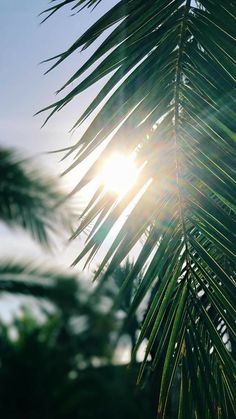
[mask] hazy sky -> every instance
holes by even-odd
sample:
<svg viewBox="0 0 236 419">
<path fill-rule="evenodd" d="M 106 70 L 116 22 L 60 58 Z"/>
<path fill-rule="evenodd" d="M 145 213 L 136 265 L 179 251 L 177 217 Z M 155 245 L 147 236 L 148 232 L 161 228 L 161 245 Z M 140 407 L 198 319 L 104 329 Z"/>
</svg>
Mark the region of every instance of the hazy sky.
<svg viewBox="0 0 236 419">
<path fill-rule="evenodd" d="M 62 11 L 41 25 L 38 14 L 48 6 L 48 0 L 1 0 L 0 26 L 1 30 L 1 104 L 0 115 L 1 131 L 0 135 L 1 143 L 5 143 L 36 152 L 67 145 L 70 140 L 68 133 L 69 129 L 77 116 L 85 107 L 94 93 L 94 89 L 81 95 L 79 99 L 70 105 L 43 129 L 39 130 L 44 117 L 32 117 L 36 111 L 52 102 L 55 98 L 54 93 L 94 50 L 92 49 L 84 54 L 75 53 L 67 62 L 47 76 L 43 76 L 43 72 L 47 69 L 47 65 L 38 65 L 40 61 L 63 51 L 71 45 L 75 40 L 96 18 L 102 12 L 110 5 L 111 1 L 103 1 L 101 6 L 92 13 L 87 10 L 76 16 L 71 17 L 69 8 Z"/>
<path fill-rule="evenodd" d="M 59 156 L 54 155 L 38 157 L 38 153 L 66 146 L 77 140 L 80 132 L 76 133 L 73 138 L 67 133 L 82 111 L 96 93 L 96 87 L 83 94 L 55 117 L 43 129 L 39 129 L 45 116 L 32 117 L 36 111 L 49 104 L 55 99 L 54 93 L 73 73 L 92 52 L 94 47 L 84 54 L 76 53 L 58 68 L 46 76 L 42 73 L 47 69 L 47 65 L 39 65 L 39 62 L 63 51 L 70 46 L 83 31 L 102 13 L 117 1 L 105 0 L 92 13 L 87 10 L 72 18 L 69 8 L 60 12 L 41 25 L 39 13 L 47 7 L 49 3 L 47 0 L 1 0 L 0 27 L 1 59 L 1 74 L 0 129 L 0 146 L 13 146 L 24 153 L 36 156 L 40 166 L 49 168 L 51 172 L 59 173 L 63 170 L 59 163 Z M 15 258 L 21 258 L 29 247 L 33 253 L 34 247 L 29 238 L 24 234 L 24 241 L 21 234 L 10 234 L 4 227 L 0 227 L 1 240 L 0 251 L 2 257 L 14 254 Z M 60 261 L 71 261 L 78 250 L 79 244 L 68 248 L 64 243 L 57 252 L 57 256 Z M 77 172 L 70 174 L 72 182 L 76 180 Z M 36 255 L 40 251 L 35 248 Z"/>
</svg>

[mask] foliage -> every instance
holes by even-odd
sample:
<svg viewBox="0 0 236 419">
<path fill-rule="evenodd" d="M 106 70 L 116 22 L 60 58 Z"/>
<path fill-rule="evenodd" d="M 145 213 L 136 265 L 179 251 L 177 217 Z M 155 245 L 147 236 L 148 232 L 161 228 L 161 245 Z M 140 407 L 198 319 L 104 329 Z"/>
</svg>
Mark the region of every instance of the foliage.
<svg viewBox="0 0 236 419">
<path fill-rule="evenodd" d="M 137 333 L 140 329 L 140 320 L 144 317 L 141 309 L 130 318 L 129 313 L 132 303 L 133 298 L 138 287 L 142 280 L 142 273 L 140 272 L 138 276 L 131 282 L 128 285 L 123 293 L 121 295 L 120 290 L 125 280 L 132 270 L 134 265 L 128 259 L 123 266 L 117 266 L 107 280 L 103 282 L 103 273 L 101 273 L 101 280 L 96 287 L 95 296 L 101 299 L 102 298 L 107 297 L 110 301 L 110 307 L 112 312 L 117 315 L 118 313 L 122 315 L 118 334 L 117 341 L 125 334 L 129 337 L 131 345 L 131 351 L 132 353 L 135 347 Z"/>
<path fill-rule="evenodd" d="M 11 226 L 20 226 L 27 231 L 30 232 L 34 239 L 38 240 L 42 244 L 49 245 L 49 232 L 56 232 L 57 223 L 60 219 L 59 203 L 63 196 L 55 182 L 56 181 L 41 175 L 40 171 L 33 167 L 32 162 L 21 159 L 17 156 L 17 153 L 7 149 L 0 149 L 0 220 Z"/>
<path fill-rule="evenodd" d="M 32 263 L 25 264 L 23 263 L 4 262 L 2 261 L 0 265 L 0 291 L 17 296 L 17 295 L 32 296 L 36 298 L 40 301 L 46 300 L 57 305 L 63 310 L 73 313 L 77 308 L 78 303 L 76 294 L 78 291 L 78 278 L 67 273 L 61 272 L 55 270 L 47 270 L 37 267 L 33 267 Z"/>
<path fill-rule="evenodd" d="M 63 97 L 45 109 L 51 111 L 48 118 L 61 109 L 83 91 L 103 79 L 104 85 L 96 97 L 75 123 L 75 129 L 90 117 L 92 121 L 81 137 L 68 151 L 67 155 L 74 155 L 74 161 L 67 170 L 71 170 L 107 141 L 109 134 L 111 139 L 74 190 L 80 190 L 96 176 L 102 161 L 115 151 L 135 154 L 137 164 L 140 168 L 139 182 L 121 199 L 99 187 L 85 210 L 76 234 L 80 233 L 92 220 L 96 220 L 85 247 L 74 263 L 87 255 L 87 261 L 91 260 L 103 243 L 108 234 L 128 207 L 132 208 L 101 263 L 97 277 L 107 264 L 106 277 L 125 258 L 140 239 L 145 241 L 132 271 L 124 281 L 122 291 L 146 265 L 145 275 L 133 299 L 130 315 L 134 314 L 149 290 L 154 287 L 155 291 L 136 346 L 136 350 L 148 333 L 149 339 L 140 378 L 148 357 L 155 345 L 155 354 L 152 364 L 153 370 L 158 369 L 160 359 L 164 355 L 158 410 L 160 417 L 165 417 L 167 401 L 173 381 L 178 374 L 181 378 L 179 393 L 179 418 L 226 418 L 232 415 L 231 409 L 235 409 L 235 363 L 232 349 L 235 344 L 235 237 L 236 226 L 235 205 L 235 136 L 234 132 L 235 78 L 235 3 L 231 0 L 200 0 L 195 2 L 188 0 L 120 0 L 75 41 L 68 50 L 56 56 L 51 70 L 80 48 L 87 49 L 105 33 L 105 37 L 92 55 L 64 85 L 62 91 L 73 82 L 71 90 Z M 56 1 L 46 12 L 50 15 L 68 4 L 75 13 L 82 7 L 97 6 L 101 1 L 83 0 Z M 162 333 L 158 341 L 160 329 Z"/>
<path fill-rule="evenodd" d="M 32 165 L 32 161 L 20 159 L 15 151 L 4 149 L 0 149 L 0 221 L 12 227 L 20 227 L 31 234 L 33 238 L 43 245 L 49 248 L 52 240 L 52 233 L 58 232 L 59 224 L 62 231 L 65 209 L 61 204 L 66 197 L 60 191 L 56 181 L 41 175 L 40 171 Z M 63 309 L 73 311 L 77 303 L 75 296 L 75 292 L 77 289 L 77 280 L 76 276 L 68 275 L 63 272 L 48 270 L 41 268 L 32 262 L 7 262 L 2 260 L 0 264 L 0 291 L 6 293 L 28 295 L 34 296 L 38 298 L 50 300 L 58 305 Z"/>
<path fill-rule="evenodd" d="M 127 419 L 147 417 L 151 419 L 155 417 L 155 412 L 149 400 L 150 396 L 148 389 L 142 390 L 135 389 L 135 370 L 127 371 L 126 366 L 114 366 L 109 362 L 110 356 L 109 334 L 113 331 L 112 324 L 103 321 L 103 314 L 93 307 L 88 300 L 83 298 L 77 309 L 77 320 L 83 320 L 85 313 L 88 319 L 87 328 L 76 329 L 72 326 L 70 317 L 66 319 L 57 312 L 41 324 L 36 319 L 29 311 L 25 310 L 21 318 L 16 320 L 11 327 L 0 326 L 0 359 L 1 363 L 0 386 L 0 410 L 5 419 L 13 419 L 28 418 L 32 419 L 43 418 L 76 418 L 85 419 L 102 417 L 108 419 L 112 416 L 117 419 L 121 416 Z M 8 335 L 13 325 L 17 337 L 13 339 Z M 92 324 L 98 324 L 100 318 L 101 326 L 98 334 Z M 96 368 L 92 367 L 94 359 L 97 363 Z M 14 391 L 11 389 L 14 381 Z"/>
</svg>

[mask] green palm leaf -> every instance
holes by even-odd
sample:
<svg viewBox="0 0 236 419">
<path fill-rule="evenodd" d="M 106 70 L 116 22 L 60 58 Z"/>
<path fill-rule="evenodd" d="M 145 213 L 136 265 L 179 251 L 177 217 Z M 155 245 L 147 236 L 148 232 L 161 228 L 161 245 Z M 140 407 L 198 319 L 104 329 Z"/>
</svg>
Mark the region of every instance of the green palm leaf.
<svg viewBox="0 0 236 419">
<path fill-rule="evenodd" d="M 76 234 L 97 217 L 96 227 L 91 230 L 86 246 L 75 262 L 79 260 L 89 252 L 88 261 L 98 251 L 109 233 L 128 207 L 133 207 L 110 247 L 97 274 L 107 265 L 107 275 L 122 261 L 142 237 L 144 242 L 139 256 L 121 290 L 146 266 L 146 272 L 133 300 L 130 313 L 134 312 L 154 285 L 156 293 L 146 315 L 136 349 L 145 338 L 149 337 L 144 365 L 155 346 L 157 350 L 151 366 L 158 369 L 160 354 L 164 356 L 158 412 L 164 418 L 171 385 L 180 373 L 179 417 L 230 417 L 236 404 L 234 386 L 236 370 L 233 350 L 235 339 L 235 283 L 236 261 L 235 139 L 234 127 L 235 115 L 235 28 L 236 4 L 231 1 L 200 0 L 195 2 L 188 0 L 125 1 L 121 0 L 82 35 L 69 50 L 57 56 L 52 69 L 79 48 L 86 49 L 110 27 L 110 32 L 88 61 L 70 79 L 62 89 L 72 82 L 77 84 L 69 93 L 45 109 L 51 112 L 49 117 L 99 80 L 104 79 L 104 85 L 99 94 L 74 124 L 75 129 L 96 111 L 96 115 L 81 138 L 67 153 L 75 156 L 69 171 L 85 159 L 111 136 L 109 143 L 77 186 L 76 191 L 87 185 L 97 174 L 101 161 L 115 151 L 130 153 L 136 151 L 136 161 L 141 170 L 138 184 L 120 200 L 100 188 L 84 213 Z M 99 1 L 59 2 L 47 12 L 52 13 L 70 2 L 73 8 L 96 5 Z M 169 336 L 169 341 L 159 336 L 162 327 Z M 224 342 L 226 335 L 230 336 L 231 350 Z M 209 384 L 205 380 L 205 375 L 209 375 Z M 204 391 L 204 398 L 198 396 Z"/>
<path fill-rule="evenodd" d="M 52 180 L 42 176 L 35 168 L 32 168 L 30 162 L 23 161 L 18 158 L 15 153 L 9 150 L 0 149 L 0 220 L 10 226 L 20 226 L 30 233 L 34 238 L 43 244 L 49 245 L 49 232 L 56 232 L 58 222 L 60 218 L 63 219 L 63 213 L 59 208 L 59 204 L 62 200 L 63 196 L 59 189 Z"/>
<path fill-rule="evenodd" d="M 9 294 L 31 296 L 38 299 L 47 300 L 54 303 L 61 309 L 72 312 L 78 308 L 77 291 L 78 293 L 78 279 L 74 276 L 65 275 L 65 273 L 54 270 L 45 270 L 41 268 L 34 267 L 32 263 L 23 264 L 3 262 L 3 260 L 0 265 L 0 292 L 9 293 Z"/>
</svg>

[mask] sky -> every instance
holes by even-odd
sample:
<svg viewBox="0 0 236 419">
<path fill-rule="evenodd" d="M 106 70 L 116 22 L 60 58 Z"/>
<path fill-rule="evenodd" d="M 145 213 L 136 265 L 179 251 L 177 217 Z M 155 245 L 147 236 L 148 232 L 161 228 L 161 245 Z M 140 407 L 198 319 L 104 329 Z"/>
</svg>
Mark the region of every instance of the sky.
<svg viewBox="0 0 236 419">
<path fill-rule="evenodd" d="M 95 93 L 95 88 L 84 94 L 55 118 L 48 123 L 44 130 L 39 130 L 45 116 L 33 118 L 34 113 L 55 99 L 54 93 L 85 60 L 93 51 L 92 47 L 88 53 L 81 54 L 76 53 L 57 69 L 44 77 L 42 73 L 48 69 L 48 64 L 38 65 L 41 61 L 67 49 L 101 13 L 105 11 L 109 3 L 105 1 L 92 13 L 87 10 L 76 16 L 72 17 L 69 8 L 62 11 L 41 25 L 39 13 L 48 6 L 48 0 L 1 0 L 1 13 L 0 17 L 1 37 L 1 78 L 2 82 L 1 93 L 2 98 L 0 111 L 1 125 L 1 131 L 0 138 L 2 143 L 6 143 L 35 153 L 39 151 L 51 150 L 59 146 L 64 146 L 72 141 L 68 132 L 76 118 L 84 109 Z"/>
<path fill-rule="evenodd" d="M 43 73 L 47 70 L 48 66 L 39 62 L 65 50 L 84 32 L 87 27 L 116 1 L 104 1 L 91 13 L 88 9 L 73 17 L 69 8 L 63 10 L 48 20 L 44 24 L 40 24 L 42 18 L 38 15 L 49 6 L 48 0 L 1 0 L 0 28 L 1 59 L 0 73 L 1 81 L 0 125 L 0 145 L 6 147 L 14 147 L 24 155 L 31 156 L 43 173 L 49 172 L 57 175 L 63 171 L 64 166 L 59 163 L 60 157 L 54 154 L 47 155 L 45 152 L 67 146 L 75 142 L 85 127 L 77 131 L 72 138 L 69 131 L 75 121 L 96 94 L 99 85 L 82 94 L 67 107 L 48 122 L 46 126 L 40 129 L 46 114 L 34 117 L 34 113 L 53 102 L 55 98 L 54 92 L 63 85 L 78 67 L 93 53 L 94 47 L 84 54 L 76 53 L 58 68 L 44 77 Z M 20 231 L 10 231 L 1 225 L 0 234 L 3 239 L 0 244 L 0 253 L 2 258 L 9 258 L 22 259 L 26 253 L 35 259 L 39 257 L 43 260 L 47 257 L 38 246 L 34 244 L 28 236 Z M 82 245 L 82 239 L 68 246 L 67 238 L 63 238 L 55 249 L 53 257 L 57 259 L 57 263 L 68 266 L 79 252 Z M 86 169 L 82 166 L 79 173 L 75 171 L 63 181 L 70 190 L 78 178 L 79 174 Z M 51 261 L 52 255 L 47 258 Z"/>
</svg>

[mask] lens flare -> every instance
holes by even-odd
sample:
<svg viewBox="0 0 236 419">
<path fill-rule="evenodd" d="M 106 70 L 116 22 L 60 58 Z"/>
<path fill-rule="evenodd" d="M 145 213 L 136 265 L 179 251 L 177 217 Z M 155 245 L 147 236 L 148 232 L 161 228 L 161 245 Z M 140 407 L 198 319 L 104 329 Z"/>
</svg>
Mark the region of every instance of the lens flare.
<svg viewBox="0 0 236 419">
<path fill-rule="evenodd" d="M 121 154 L 115 153 L 110 156 L 104 163 L 100 173 L 99 178 L 100 182 L 104 185 L 105 189 L 113 192 L 121 196 L 127 193 L 130 188 L 134 185 L 137 179 L 138 175 L 138 171 L 133 158 L 125 156 Z"/>
</svg>

